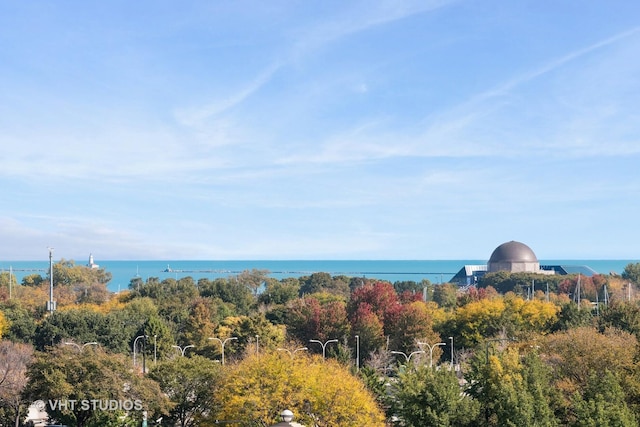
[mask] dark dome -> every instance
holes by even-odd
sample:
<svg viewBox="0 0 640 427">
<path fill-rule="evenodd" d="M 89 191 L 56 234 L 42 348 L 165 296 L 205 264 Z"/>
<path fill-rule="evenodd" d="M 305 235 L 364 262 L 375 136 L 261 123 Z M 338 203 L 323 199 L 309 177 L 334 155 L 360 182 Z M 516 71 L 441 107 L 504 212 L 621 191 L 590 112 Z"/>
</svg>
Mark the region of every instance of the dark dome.
<svg viewBox="0 0 640 427">
<path fill-rule="evenodd" d="M 502 244 L 494 250 L 489 260 L 489 263 L 502 263 L 507 262 L 511 263 L 516 262 L 522 262 L 537 263 L 538 260 L 534 252 L 526 245 L 522 243 L 514 241 L 510 241 Z"/>
</svg>

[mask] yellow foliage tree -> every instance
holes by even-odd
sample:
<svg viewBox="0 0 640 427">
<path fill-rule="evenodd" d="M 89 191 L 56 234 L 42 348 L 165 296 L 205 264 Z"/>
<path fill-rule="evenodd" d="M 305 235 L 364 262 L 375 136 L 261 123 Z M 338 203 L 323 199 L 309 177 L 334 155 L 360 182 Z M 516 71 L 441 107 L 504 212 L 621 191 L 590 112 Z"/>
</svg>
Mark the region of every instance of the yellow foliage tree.
<svg viewBox="0 0 640 427">
<path fill-rule="evenodd" d="M 278 421 L 278 414 L 286 408 L 294 412 L 296 421 L 304 425 L 334 426 L 366 426 L 371 427 L 384 426 L 384 416 L 371 395 L 360 380 L 352 375 L 348 369 L 333 360 L 307 356 L 299 353 L 293 358 L 283 352 L 277 352 L 246 358 L 238 364 L 229 366 L 224 370 L 220 385 L 216 392 L 216 406 L 219 410 L 215 417 L 220 420 L 242 420 L 246 422 L 261 422 L 270 425 Z"/>
<path fill-rule="evenodd" d="M 0 311 L 0 339 L 6 333 L 9 328 L 10 324 L 8 319 L 4 316 L 4 313 Z"/>
</svg>

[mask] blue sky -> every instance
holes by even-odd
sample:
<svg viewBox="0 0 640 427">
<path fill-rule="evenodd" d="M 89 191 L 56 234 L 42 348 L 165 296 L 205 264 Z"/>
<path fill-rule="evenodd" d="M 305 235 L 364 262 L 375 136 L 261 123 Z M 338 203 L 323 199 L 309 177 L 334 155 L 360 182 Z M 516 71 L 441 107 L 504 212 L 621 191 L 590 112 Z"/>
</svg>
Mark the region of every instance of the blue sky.
<svg viewBox="0 0 640 427">
<path fill-rule="evenodd" d="M 47 247 L 55 247 L 55 257 L 84 261 L 92 252 L 98 261 L 112 259 L 486 259 L 498 244 L 514 239 L 528 244 L 541 259 L 637 259 L 640 254 L 640 2 L 631 1 L 332 1 L 19 1 L 0 0 L 0 188 L 0 260 L 48 259 Z"/>
</svg>

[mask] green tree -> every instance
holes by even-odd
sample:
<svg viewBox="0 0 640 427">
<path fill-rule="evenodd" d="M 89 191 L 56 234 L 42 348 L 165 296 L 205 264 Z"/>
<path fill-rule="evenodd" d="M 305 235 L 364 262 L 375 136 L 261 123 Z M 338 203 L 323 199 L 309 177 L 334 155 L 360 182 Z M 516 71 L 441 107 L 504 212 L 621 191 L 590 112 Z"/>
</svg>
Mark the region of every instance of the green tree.
<svg viewBox="0 0 640 427">
<path fill-rule="evenodd" d="M 630 281 L 635 284 L 640 284 L 640 263 L 631 263 L 624 267 L 622 274 L 622 278 Z"/>
<path fill-rule="evenodd" d="M 92 426 L 99 427 L 117 421 L 119 417 L 125 416 L 140 421 L 142 417 L 142 411 L 146 410 L 151 417 L 157 417 L 166 412 L 167 402 L 158 385 L 155 381 L 131 373 L 128 360 L 121 356 L 106 353 L 98 347 L 90 346 L 81 351 L 68 347 L 57 347 L 46 353 L 37 353 L 35 362 L 30 365 L 28 371 L 29 382 L 24 391 L 24 396 L 32 401 L 41 400 L 47 403 L 47 411 L 50 417 L 57 422 L 78 427 Z M 101 409 L 99 403 L 103 401 L 102 408 L 107 408 L 107 402 L 114 400 L 122 403 L 123 409 L 132 406 L 134 410 L 130 411 Z"/>
<path fill-rule="evenodd" d="M 169 416 L 163 420 L 163 425 L 170 426 L 190 427 L 200 425 L 208 416 L 215 406 L 215 399 L 220 373 L 220 365 L 207 358 L 195 355 L 191 357 L 178 357 L 174 359 L 160 364 L 149 372 L 149 377 L 158 383 L 162 392 L 171 400 L 172 408 L 169 412 Z"/>
<path fill-rule="evenodd" d="M 437 303 L 440 307 L 445 308 L 452 309 L 456 307 L 458 289 L 455 285 L 448 283 L 433 286 L 433 296 L 432 294 L 433 301 Z"/>
<path fill-rule="evenodd" d="M 583 393 L 576 392 L 572 399 L 573 415 L 567 425 L 574 427 L 633 427 L 638 426 L 638 420 L 626 402 L 626 396 L 616 375 L 610 371 L 606 370 L 599 373 L 593 372 L 590 376 Z"/>
<path fill-rule="evenodd" d="M 472 364 L 472 368 L 466 379 L 470 380 L 469 394 L 481 403 L 485 426 L 538 426 L 550 427 L 558 425 L 551 406 L 554 399 L 554 393 L 549 393 L 550 387 L 550 378 L 548 373 L 539 362 L 535 355 L 523 358 L 515 347 L 507 347 L 505 351 L 489 354 L 489 342 L 486 342 L 487 348 L 485 355 L 477 354 Z"/>
<path fill-rule="evenodd" d="M 417 427 L 429 426 L 438 427 L 446 427 L 451 426 L 460 427 L 473 425 L 480 414 L 480 405 L 469 396 L 462 393 L 455 372 L 442 369 L 436 370 L 423 365 L 413 369 L 408 369 L 400 373 L 397 382 L 394 386 L 395 392 L 395 412 L 406 426 Z"/>
<path fill-rule="evenodd" d="M 224 303 L 230 304 L 233 307 L 227 315 L 249 315 L 255 305 L 256 300 L 250 289 L 246 286 L 233 278 L 230 280 L 219 278 L 214 280 L 202 279 L 198 280 L 198 288 L 201 296 L 207 298 L 218 299 Z"/>
<path fill-rule="evenodd" d="M 290 279 L 283 279 L 281 282 L 273 279 L 268 280 L 266 286 L 265 291 L 259 295 L 258 300 L 261 304 L 272 305 L 272 304 L 279 305 L 285 304 L 288 302 L 297 298 L 300 290 L 300 285 L 297 279 L 292 278 Z"/>
<path fill-rule="evenodd" d="M 604 330 L 608 328 L 616 328 L 633 334 L 638 338 L 640 335 L 640 306 L 637 301 L 631 302 L 613 302 L 603 309 L 598 319 L 598 325 L 600 330 Z"/>
<path fill-rule="evenodd" d="M 346 297 L 350 294 L 349 279 L 344 276 L 340 276 L 332 277 L 329 273 L 321 272 L 313 273 L 309 276 L 303 277 L 299 279 L 301 285 L 299 291 L 300 296 L 324 292 L 325 292 Z"/>
</svg>

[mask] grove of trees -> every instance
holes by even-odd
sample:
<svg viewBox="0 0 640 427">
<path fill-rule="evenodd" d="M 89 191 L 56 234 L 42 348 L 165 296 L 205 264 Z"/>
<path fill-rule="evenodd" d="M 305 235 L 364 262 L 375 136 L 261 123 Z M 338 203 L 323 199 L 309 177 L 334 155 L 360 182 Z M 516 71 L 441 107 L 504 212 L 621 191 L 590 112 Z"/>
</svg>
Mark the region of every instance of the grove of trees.
<svg viewBox="0 0 640 427">
<path fill-rule="evenodd" d="M 45 311 L 50 277 L 29 274 L 18 285 L 14 277 L 0 272 L 0 425 L 25 426 L 27 408 L 35 401 L 43 402 L 51 421 L 70 426 L 117 426 L 142 424 L 185 427 L 219 425 L 265 426 L 275 424 L 282 409 L 292 409 L 299 423 L 308 426 L 637 426 L 640 421 L 640 302 L 629 289 L 638 285 L 640 264 L 629 264 L 622 275 L 541 276 L 519 273 L 489 273 L 477 286 L 462 290 L 451 284 L 382 281 L 318 273 L 298 278 L 272 279 L 267 271 L 253 270 L 223 279 L 132 279 L 128 290 L 117 294 L 107 291 L 110 273 L 62 260 L 53 267 L 54 295 L 59 307 L 52 313 Z M 530 288 L 528 284 L 547 280 L 550 286 Z M 121 403 L 108 409 L 103 402 Z M 574 298 L 580 281 L 581 298 Z M 133 408 L 121 402 L 136 402 Z"/>
</svg>

